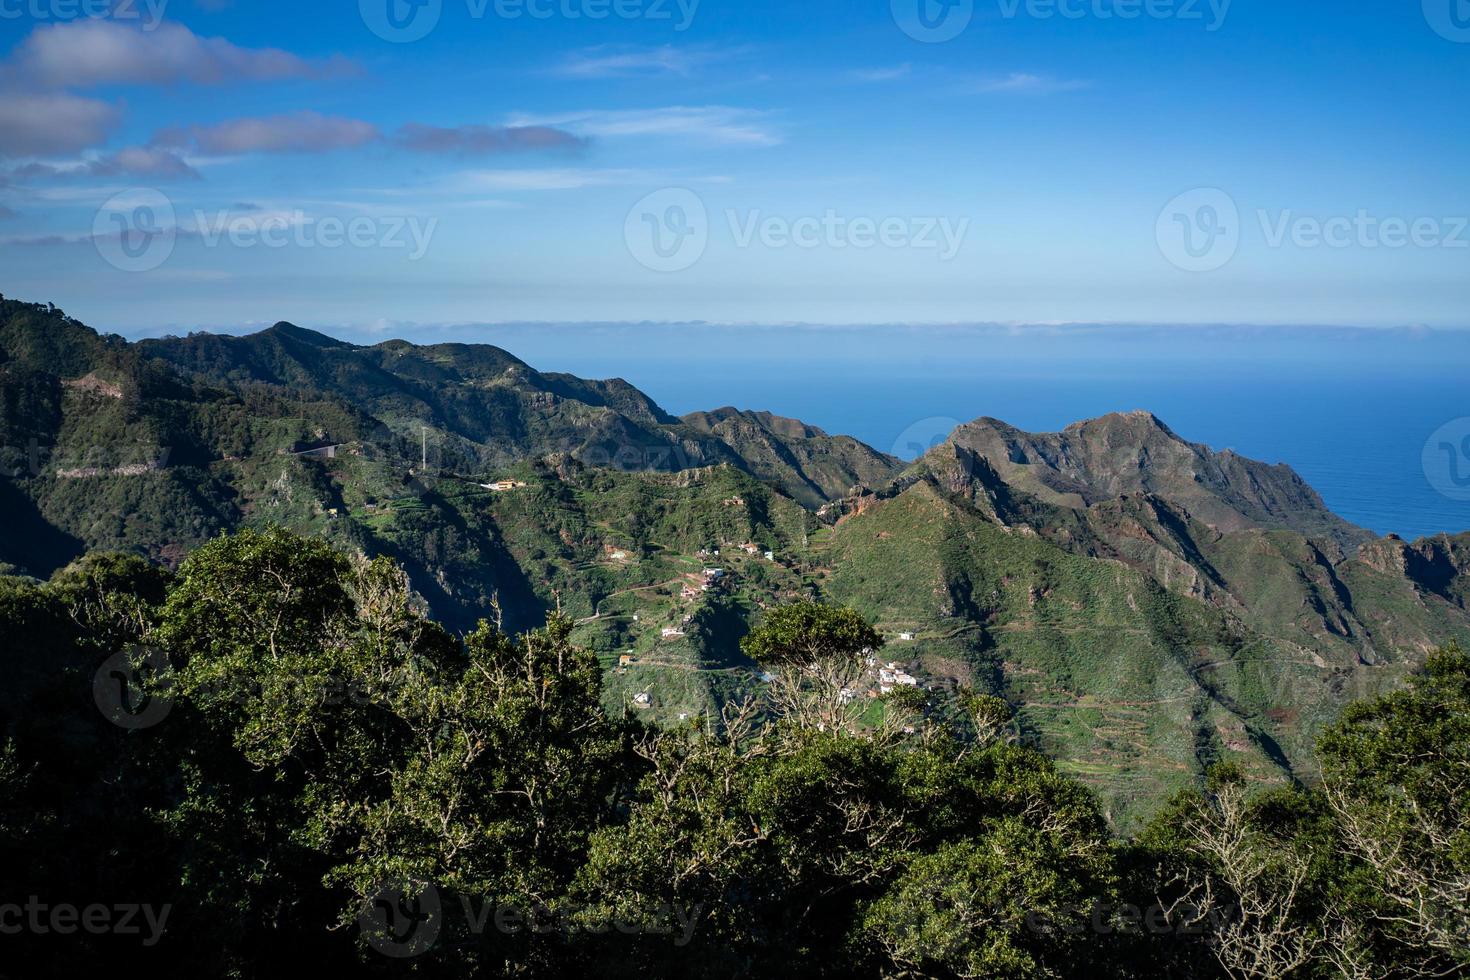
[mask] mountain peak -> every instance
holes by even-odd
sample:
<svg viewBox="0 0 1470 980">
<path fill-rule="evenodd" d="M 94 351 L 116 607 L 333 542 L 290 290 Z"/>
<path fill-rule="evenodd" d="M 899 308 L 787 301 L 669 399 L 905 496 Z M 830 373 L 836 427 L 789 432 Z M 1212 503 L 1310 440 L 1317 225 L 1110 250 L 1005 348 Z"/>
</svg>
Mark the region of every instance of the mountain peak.
<svg viewBox="0 0 1470 980">
<path fill-rule="evenodd" d="M 1166 424 L 1150 411 L 1138 409 L 1125 412 L 1110 413 L 1096 418 L 1079 421 L 1067 426 L 1064 432 L 1071 433 L 1085 433 L 1093 431 L 1122 430 L 1133 432 L 1146 433 L 1152 431 L 1177 441 L 1184 441 Z"/>
<path fill-rule="evenodd" d="M 1348 546 L 1371 538 L 1371 534 L 1332 515 L 1320 497 L 1290 467 L 1270 465 L 1185 440 L 1149 411 L 1131 411 L 1074 423 L 1058 433 L 1031 434 L 992 419 L 981 419 L 957 429 L 950 441 L 989 460 L 1004 481 L 1048 503 L 1084 508 L 1131 494 L 1149 493 L 1187 510 L 1194 518 L 1228 531 L 1250 528 L 1290 528 L 1311 536 L 1327 537 Z"/>
<path fill-rule="evenodd" d="M 297 326 L 287 321 L 280 321 L 269 328 L 260 332 L 255 336 L 271 337 L 303 343 L 322 348 L 338 348 L 354 346 L 319 332 Z"/>
<path fill-rule="evenodd" d="M 701 428 L 708 430 L 725 423 L 745 422 L 782 437 L 808 439 L 823 439 L 831 437 L 825 431 L 796 419 L 780 416 L 768 411 L 738 409 L 732 406 L 725 406 L 710 411 L 690 413 L 684 420 Z"/>
</svg>

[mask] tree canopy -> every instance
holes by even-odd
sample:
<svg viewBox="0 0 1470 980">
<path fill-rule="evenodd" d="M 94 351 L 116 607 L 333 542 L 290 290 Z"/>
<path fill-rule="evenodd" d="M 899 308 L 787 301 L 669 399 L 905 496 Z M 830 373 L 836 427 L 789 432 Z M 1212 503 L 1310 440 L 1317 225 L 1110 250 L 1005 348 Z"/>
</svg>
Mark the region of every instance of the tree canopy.
<svg viewBox="0 0 1470 980">
<path fill-rule="evenodd" d="M 548 975 L 663 976 L 1376 978 L 1463 975 L 1470 967 L 1470 657 L 1454 646 L 1436 653 L 1406 689 L 1352 707 L 1323 738 L 1321 781 L 1262 792 L 1231 765 L 1174 799 L 1136 839 L 1118 839 L 1089 788 L 1018 738 L 1007 703 L 984 691 L 962 691 L 958 718 L 933 710 L 920 692 L 892 700 L 877 721 L 842 692 L 882 649 L 882 637 L 857 611 L 805 603 L 769 610 L 742 646 L 774 678 L 765 696 L 729 704 L 719 717 L 662 730 L 604 704 L 601 666 L 558 615 L 533 630 L 509 635 L 491 618 L 461 637 L 428 620 L 402 569 L 278 530 L 216 538 L 170 574 L 136 559 L 92 555 L 44 582 L 0 576 L 0 627 L 9 682 L 0 694 L 0 901 L 18 896 L 15 914 L 0 907 L 0 955 L 27 976 L 70 976 L 97 968 L 253 977 L 288 969 L 457 978 Z M 113 927 L 64 931 L 57 910 L 97 907 Z M 128 933 L 115 920 L 123 907 L 156 927 Z"/>
</svg>

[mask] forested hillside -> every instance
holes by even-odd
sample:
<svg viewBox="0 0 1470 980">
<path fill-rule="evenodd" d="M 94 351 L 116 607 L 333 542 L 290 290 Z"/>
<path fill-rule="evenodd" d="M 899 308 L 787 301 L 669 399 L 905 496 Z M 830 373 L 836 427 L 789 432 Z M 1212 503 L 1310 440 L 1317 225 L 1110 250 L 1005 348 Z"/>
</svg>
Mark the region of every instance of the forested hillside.
<svg viewBox="0 0 1470 980">
<path fill-rule="evenodd" d="M 349 344 L 285 323 L 246 338 L 200 334 L 133 344 L 99 335 L 53 307 L 0 300 L 0 496 L 9 506 L 0 559 L 9 571 L 43 580 L 88 552 L 129 552 L 169 569 L 224 532 L 285 527 L 350 554 L 393 559 L 437 624 L 463 635 L 488 616 L 512 633 L 541 626 L 559 610 L 575 641 L 598 657 L 604 706 L 664 726 L 717 717 L 728 698 L 765 691 L 770 671 L 739 648 L 772 608 L 804 599 L 854 606 L 890 641 L 885 655 L 852 681 L 848 695 L 874 722 L 893 687 L 914 687 L 944 714 L 966 687 L 1003 698 L 1016 715 L 1018 735 L 1096 793 L 1113 829 L 1130 832 L 1216 763 L 1238 763 L 1256 779 L 1287 786 L 1316 781 L 1315 741 L 1348 702 L 1398 688 L 1438 645 L 1470 638 L 1470 538 L 1380 539 L 1337 518 L 1294 472 L 1187 442 L 1147 412 L 1103 418 L 1040 436 L 981 419 L 911 465 L 789 418 L 725 408 L 677 419 L 628 384 L 543 373 L 502 350 L 475 345 Z"/>
<path fill-rule="evenodd" d="M 1096 796 L 1023 741 L 1007 701 L 964 685 L 945 711 L 913 688 L 895 688 L 872 714 L 842 695 L 875 656 L 890 656 L 883 637 L 855 610 L 797 601 L 768 611 L 740 648 L 770 673 L 760 697 L 726 700 L 712 716 L 665 728 L 605 704 L 602 667 L 563 616 L 518 636 L 484 623 L 461 638 L 429 620 L 401 568 L 277 530 L 215 538 L 170 572 L 130 556 L 90 556 L 42 583 L 0 576 L 0 633 L 8 682 L 0 696 L 0 944 L 7 974 L 68 978 L 105 970 L 123 975 L 264 977 L 302 973 L 461 978 L 529 975 L 1089 978 L 1450 977 L 1470 969 L 1465 753 L 1470 750 L 1470 659 L 1456 647 L 1436 652 L 1399 693 L 1353 705 L 1322 737 L 1320 786 L 1264 788 L 1235 765 L 1218 765 L 1127 839 L 1111 834 Z"/>
</svg>

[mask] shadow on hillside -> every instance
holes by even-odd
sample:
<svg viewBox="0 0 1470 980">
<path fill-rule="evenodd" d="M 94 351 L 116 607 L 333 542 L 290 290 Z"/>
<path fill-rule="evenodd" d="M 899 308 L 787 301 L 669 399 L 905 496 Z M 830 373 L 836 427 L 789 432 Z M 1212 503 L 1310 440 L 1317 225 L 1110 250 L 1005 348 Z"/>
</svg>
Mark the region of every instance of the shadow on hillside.
<svg viewBox="0 0 1470 980">
<path fill-rule="evenodd" d="M 81 556 L 87 550 L 81 540 L 51 525 L 32 500 L 27 497 L 8 479 L 0 478 L 0 511 L 6 530 L 0 537 L 0 563 L 13 565 L 23 573 L 47 580 L 53 572 Z"/>
</svg>

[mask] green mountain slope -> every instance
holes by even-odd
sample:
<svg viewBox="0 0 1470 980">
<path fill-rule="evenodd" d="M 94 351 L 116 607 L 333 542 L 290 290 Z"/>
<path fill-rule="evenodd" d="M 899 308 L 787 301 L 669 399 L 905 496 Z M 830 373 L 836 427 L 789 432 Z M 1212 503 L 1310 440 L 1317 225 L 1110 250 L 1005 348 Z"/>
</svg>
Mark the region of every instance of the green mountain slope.
<svg viewBox="0 0 1470 980">
<path fill-rule="evenodd" d="M 1436 637 L 1470 637 L 1466 609 L 1409 581 L 1338 553 L 1334 566 L 1318 546 L 1291 532 L 1242 531 L 1229 536 L 1203 525 L 1146 528 L 1126 511 L 1160 512 L 1163 505 L 1140 498 L 1124 500 L 1110 513 L 1095 509 L 1076 515 L 1075 531 L 1008 522 L 926 476 L 891 496 L 871 495 L 838 524 L 830 541 L 828 594 L 875 617 L 891 635 L 910 634 L 914 640 L 890 647 L 936 676 L 958 675 L 1017 704 L 1025 729 L 1041 747 L 1098 790 L 1115 821 L 1124 822 L 1213 762 L 1231 757 L 1267 779 L 1312 779 L 1314 737 L 1348 701 L 1396 684 Z M 1111 540 L 1119 545 L 1109 557 L 1095 554 Z M 1461 589 L 1468 566 L 1462 562 L 1453 589 Z M 1092 542 L 1087 556 L 1074 550 L 1082 539 Z M 1050 539 L 1059 530 L 1071 548 Z M 1454 539 L 1462 555 L 1470 541 Z"/>
<path fill-rule="evenodd" d="M 695 430 L 716 436 L 744 460 L 751 473 L 779 485 L 795 499 L 814 508 L 847 494 L 856 486 L 886 483 L 903 467 L 899 460 L 879 453 L 851 437 L 833 437 L 819 429 L 796 420 L 779 417 L 767 412 L 744 412 L 730 407 L 686 415 L 682 420 Z M 798 484 L 790 481 L 793 474 L 801 479 Z"/>
<path fill-rule="evenodd" d="M 256 384 L 291 390 L 305 389 L 343 399 L 371 413 L 384 427 L 383 438 L 420 439 L 422 426 L 442 432 L 432 448 L 441 467 L 473 475 L 526 459 L 561 452 L 591 464 L 633 471 L 677 471 L 725 463 L 745 468 L 805 503 L 820 503 L 848 492 L 857 481 L 889 478 L 897 464 L 851 440 L 836 440 L 798 425 L 765 427 L 760 441 L 706 416 L 684 421 L 670 415 L 640 391 L 621 380 L 590 381 L 563 374 L 544 374 L 496 347 L 454 344 L 419 347 L 397 340 L 370 347 L 353 346 L 285 323 L 246 338 L 201 335 L 144 342 L 139 349 L 188 375 L 203 377 L 217 384 Z M 323 438 L 344 441 L 362 437 L 360 432 L 328 432 Z"/>
<path fill-rule="evenodd" d="M 0 301 L 0 503 L 9 504 L 0 565 L 42 576 L 90 550 L 127 550 L 170 565 L 225 529 L 278 525 L 327 538 L 344 549 L 397 558 L 436 617 L 457 631 L 496 615 L 512 630 L 535 625 L 558 606 L 576 621 L 577 639 L 602 657 L 609 705 L 669 724 L 715 712 L 728 696 L 759 689 L 762 667 L 742 657 L 738 641 L 773 605 L 807 597 L 854 604 L 890 639 L 883 657 L 911 675 L 943 712 L 957 683 L 1001 694 L 1018 708 L 1023 733 L 1097 790 L 1116 825 L 1129 826 L 1214 760 L 1237 759 L 1267 780 L 1312 779 L 1311 740 L 1345 702 L 1394 686 L 1426 651 L 1456 637 L 1470 643 L 1470 535 L 1409 542 L 1375 537 L 1337 518 L 1293 471 L 1187 443 L 1146 413 L 1107 417 L 1039 436 L 980 419 L 911 465 L 791 419 L 726 408 L 676 419 L 631 385 L 538 372 L 502 349 L 466 345 L 348 344 L 285 323 L 247 338 L 199 335 L 133 344 L 100 336 L 51 307 Z M 865 699 L 881 687 L 876 668 L 853 695 Z"/>
</svg>

